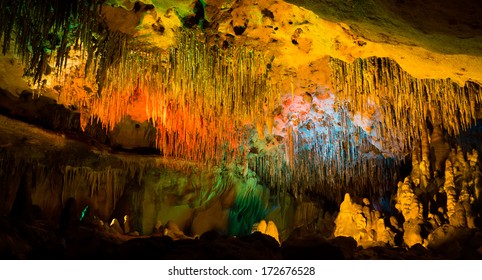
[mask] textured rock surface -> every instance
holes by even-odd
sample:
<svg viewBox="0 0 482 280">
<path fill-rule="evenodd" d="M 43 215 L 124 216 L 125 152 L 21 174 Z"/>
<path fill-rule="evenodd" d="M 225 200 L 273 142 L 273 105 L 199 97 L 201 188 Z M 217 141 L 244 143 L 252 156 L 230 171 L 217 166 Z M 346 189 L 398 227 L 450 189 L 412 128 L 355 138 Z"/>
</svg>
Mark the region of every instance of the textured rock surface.
<svg viewBox="0 0 482 280">
<path fill-rule="evenodd" d="M 475 196 L 479 173 L 478 152 L 474 150 L 466 153 L 459 148 L 446 155 L 447 159 L 443 167 L 444 176 L 437 175 L 438 171 L 434 171 L 435 176 L 429 176 L 425 185 L 420 183 L 420 175 L 414 168 L 411 175 L 417 178 L 414 183 L 411 177 L 407 177 L 403 182 L 399 182 L 396 195 L 394 199 L 396 212 L 384 213 L 390 217 L 375 220 L 382 215 L 377 212 L 370 212 L 368 206 L 370 201 L 363 199 L 364 206 L 354 203 L 350 196 L 346 195 L 344 200 L 340 206 L 340 212 L 336 219 L 335 236 L 352 236 L 359 244 L 363 244 L 363 238 L 370 238 L 369 230 L 375 228 L 377 240 L 391 245 L 396 244 L 397 235 L 403 236 L 403 244 L 408 247 L 423 246 L 438 252 L 441 248 L 441 243 L 446 244 L 457 236 L 457 244 L 444 251 L 443 255 L 459 256 L 463 254 L 476 254 L 473 252 L 467 253 L 463 240 L 460 236 L 466 233 L 472 234 L 480 222 L 480 214 L 475 213 L 479 206 L 476 201 Z M 388 226 L 390 230 L 384 232 L 385 221 L 389 221 Z M 372 221 L 378 221 L 375 225 Z"/>
<path fill-rule="evenodd" d="M 410 247 L 416 244 L 423 244 L 422 231 L 421 225 L 423 222 L 423 207 L 422 203 L 420 203 L 418 198 L 415 194 L 412 186 L 410 178 L 406 178 L 403 183 L 399 182 L 398 186 L 397 195 L 397 203 L 395 206 L 397 210 L 401 213 L 404 219 L 403 226 L 404 233 L 403 234 L 403 238 L 406 245 Z"/>
<path fill-rule="evenodd" d="M 268 235 L 272 237 L 279 243 L 280 243 L 279 235 L 278 230 L 274 222 L 269 220 L 267 224 L 265 220 L 261 220 L 258 225 L 255 231 Z"/>
<path fill-rule="evenodd" d="M 340 236 L 353 237 L 358 244 L 365 247 L 380 244 L 395 245 L 394 236 L 395 238 L 395 233 L 388 227 L 386 225 L 381 213 L 369 207 L 369 202 L 367 199 L 363 199 L 364 206 L 353 202 L 349 194 L 345 194 L 345 198 L 340 207 L 340 211 L 335 221 L 335 227 L 334 236 L 336 237 Z"/>
</svg>

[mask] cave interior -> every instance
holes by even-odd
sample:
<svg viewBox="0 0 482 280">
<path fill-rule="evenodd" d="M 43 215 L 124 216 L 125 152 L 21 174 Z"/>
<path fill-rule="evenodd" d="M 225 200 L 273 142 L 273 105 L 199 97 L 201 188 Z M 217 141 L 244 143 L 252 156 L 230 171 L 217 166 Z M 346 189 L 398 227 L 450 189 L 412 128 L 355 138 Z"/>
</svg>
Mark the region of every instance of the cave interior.
<svg viewBox="0 0 482 280">
<path fill-rule="evenodd" d="M 478 159 L 482 149 L 482 2 L 473 0 L 345 0 L 178 0 L 1 0 L 0 12 L 0 258 L 9 259 L 482 259 L 482 175 Z"/>
</svg>

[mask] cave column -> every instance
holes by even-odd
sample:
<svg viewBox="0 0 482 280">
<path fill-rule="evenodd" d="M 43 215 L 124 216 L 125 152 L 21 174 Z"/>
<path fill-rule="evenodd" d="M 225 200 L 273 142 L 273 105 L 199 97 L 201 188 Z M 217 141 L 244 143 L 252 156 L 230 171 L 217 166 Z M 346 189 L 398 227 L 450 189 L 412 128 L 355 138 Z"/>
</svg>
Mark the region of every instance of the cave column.
<svg viewBox="0 0 482 280">
<path fill-rule="evenodd" d="M 420 173 L 420 186 L 423 188 L 427 187 L 431 177 L 430 170 L 430 150 L 428 133 L 426 125 L 422 125 L 421 138 L 421 151 L 422 159 L 420 163 L 419 163 L 421 175 Z"/>
</svg>

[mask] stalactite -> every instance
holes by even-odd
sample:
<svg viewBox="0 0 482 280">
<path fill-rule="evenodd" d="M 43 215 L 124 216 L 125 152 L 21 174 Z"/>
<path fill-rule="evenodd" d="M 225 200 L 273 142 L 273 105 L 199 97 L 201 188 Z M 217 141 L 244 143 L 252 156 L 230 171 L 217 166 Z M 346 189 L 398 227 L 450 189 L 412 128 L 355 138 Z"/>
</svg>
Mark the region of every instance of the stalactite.
<svg viewBox="0 0 482 280">
<path fill-rule="evenodd" d="M 273 135 L 273 111 L 280 98 L 270 80 L 267 58 L 262 54 L 238 45 L 225 49 L 212 43 L 202 35 L 180 30 L 177 44 L 166 51 L 140 50 L 128 44 L 129 37 L 121 33 L 109 31 L 104 23 L 97 21 L 102 0 L 76 1 L 46 0 L 12 0 L 0 2 L 0 32 L 4 53 L 10 49 L 10 42 L 15 43 L 15 50 L 25 63 L 35 82 L 40 82 L 46 68 L 54 59 L 59 71 L 67 64 L 69 53 L 74 44 L 84 57 L 85 68 L 78 71 L 96 86 L 93 90 L 97 93 L 83 98 L 80 102 L 90 108 L 91 119 L 99 119 L 106 129 L 112 129 L 126 116 L 131 105 L 139 103 L 147 118 L 157 128 L 157 146 L 163 155 L 216 164 L 241 156 L 247 157 L 241 150 L 251 136 L 245 127 L 255 125 L 260 140 Z M 307 193 L 325 193 L 331 199 L 340 201 L 344 192 L 343 188 L 355 188 L 355 195 L 379 194 L 393 183 L 396 164 L 418 143 L 422 143 L 420 154 L 414 153 L 414 163 L 422 164 L 415 167 L 424 187 L 430 177 L 426 123 L 427 119 L 439 124 L 452 136 L 474 123 L 481 90 L 477 84 L 469 83 L 461 87 L 447 79 L 439 80 L 415 79 L 405 72 L 392 60 L 385 58 L 356 59 L 351 65 L 335 59 L 330 61 L 333 71 L 333 86 L 338 99 L 336 117 L 327 122 L 318 119 L 310 123 L 296 123 L 295 117 L 280 143 L 285 152 L 260 155 L 249 163 L 266 184 L 282 193 L 289 192 L 300 198 Z M 353 113 L 370 111 L 376 106 L 382 116 L 374 131 L 382 146 L 377 151 L 364 130 L 352 124 Z M 74 171 L 68 169 L 67 173 L 98 174 L 88 180 L 95 193 L 100 178 L 119 190 L 118 173 L 108 169 L 102 174 L 84 170 Z M 143 175 L 150 165 L 135 167 L 127 164 L 128 171 L 142 181 Z M 395 150 L 395 157 L 391 158 L 375 155 L 380 150 Z M 290 97 L 294 100 L 298 98 L 291 83 Z M 324 130 L 312 130 L 311 126 L 322 126 Z M 308 143 L 307 136 L 317 139 Z M 67 95 L 70 89 L 67 85 L 64 89 Z M 400 142 L 402 147 L 393 147 Z"/>
<path fill-rule="evenodd" d="M 15 154 L 15 156 L 11 155 L 7 152 L 2 152 L 0 163 L 0 179 L 5 183 L 0 186 L 0 196 L 4 202 L 3 206 L 0 210 L 2 214 L 8 215 L 9 207 L 11 207 L 21 180 L 26 174 L 30 174 L 31 178 L 26 187 L 30 188 L 29 193 L 32 203 L 41 207 L 44 215 L 49 219 L 56 220 L 58 216 L 69 198 L 73 198 L 80 204 L 92 204 L 93 207 L 103 219 L 109 218 L 124 190 L 126 174 L 125 170 L 106 167 L 106 170 L 96 171 L 88 167 L 81 167 L 63 166 L 44 162 L 38 158 Z M 2 192 L 7 191 L 8 196 Z"/>
<path fill-rule="evenodd" d="M 266 216 L 268 209 L 268 204 L 265 198 L 266 197 L 265 188 L 258 183 L 257 177 L 252 173 L 251 176 L 242 180 L 231 178 L 231 180 L 235 179 L 236 194 L 236 198 L 233 206 L 229 212 L 229 233 L 233 235 L 246 235 L 251 233 L 253 224 L 257 223 Z"/>
<path fill-rule="evenodd" d="M 0 158 L 0 179 L 2 183 L 0 185 L 0 199 L 2 202 L 0 205 L 0 215 L 5 216 L 9 215 L 10 212 L 15 200 L 16 194 L 19 188 L 24 170 L 29 166 L 30 161 L 20 158 L 14 156 L 9 153 L 2 148 L 0 151 L 2 156 Z"/>
<path fill-rule="evenodd" d="M 394 143 L 403 143 L 403 149 L 399 155 L 407 154 L 411 150 L 413 141 L 421 140 L 426 120 L 430 119 L 431 123 L 440 123 L 443 129 L 453 136 L 458 135 L 460 131 L 469 127 L 475 123 L 476 115 L 476 107 L 479 102 L 482 91 L 480 86 L 472 82 L 468 82 L 462 87 L 448 79 L 417 79 L 412 77 L 400 68 L 398 64 L 389 58 L 373 58 L 357 59 L 352 63 L 346 63 L 336 59 L 331 59 L 330 63 L 333 70 L 332 83 L 340 99 L 349 101 L 350 112 L 364 112 L 367 105 L 366 99 L 372 100 L 381 110 L 382 122 L 381 133 L 386 136 L 381 143 L 385 147 L 389 147 Z"/>
<path fill-rule="evenodd" d="M 240 46 L 227 49 L 208 43 L 202 36 L 192 32 L 180 30 L 180 34 L 176 45 L 167 51 L 143 51 L 121 47 L 116 52 L 122 54 L 115 63 L 101 63 L 108 66 L 100 72 L 96 71 L 97 75 L 102 73 L 102 95 L 91 99 L 91 117 L 100 119 L 107 129 L 111 129 L 122 120 L 131 104 L 140 104 L 145 107 L 145 115 L 157 129 L 157 145 L 163 155 L 206 162 L 211 160 L 218 162 L 234 158 L 237 154 L 238 148 L 247 139 L 243 132 L 244 126 L 259 123 L 261 127 L 265 128 L 265 119 L 259 117 L 267 114 L 275 102 L 264 57 L 263 55 Z M 119 38 L 120 43 L 125 42 L 124 38 Z"/>
<path fill-rule="evenodd" d="M 0 16 L 0 38 L 4 44 L 2 50 L 4 54 L 9 50 L 13 41 L 15 52 L 22 60 L 26 68 L 26 75 L 31 76 L 34 82 L 39 85 L 48 65 L 53 59 L 59 71 L 65 66 L 71 47 L 79 44 L 84 46 L 90 58 L 96 57 L 92 31 L 102 24 L 98 20 L 100 8 L 104 0 L 71 1 L 57 0 L 11 0 L 1 1 L 0 8 L 2 12 Z M 76 39 L 80 38 L 80 42 Z"/>
<path fill-rule="evenodd" d="M 299 96 L 286 95 L 280 98 L 284 109 L 278 109 L 281 113 L 275 116 L 275 121 L 279 125 L 272 131 L 279 142 L 279 148 L 268 149 L 254 157 L 250 158 L 249 167 L 261 177 L 265 185 L 277 190 L 282 196 L 288 192 L 301 201 L 308 195 L 322 196 L 324 200 L 333 201 L 340 201 L 347 190 L 353 191 L 356 195 L 365 196 L 379 195 L 390 189 L 392 184 L 396 182 L 396 171 L 401 161 L 384 157 L 375 153 L 376 149 L 369 140 L 365 131 L 354 125 L 350 119 L 348 109 L 343 104 L 333 104 L 329 92 L 312 93 L 313 97 L 306 100 Z"/>
<path fill-rule="evenodd" d="M 64 174 L 62 200 L 64 202 L 71 197 L 75 198 L 77 201 L 82 202 L 82 200 L 93 202 L 92 208 L 99 214 L 102 219 L 108 219 L 110 215 L 115 208 L 117 202 L 124 192 L 125 182 L 125 174 L 123 170 L 107 168 L 107 169 L 98 171 L 94 170 L 89 167 L 81 167 L 65 166 L 64 170 Z"/>
</svg>

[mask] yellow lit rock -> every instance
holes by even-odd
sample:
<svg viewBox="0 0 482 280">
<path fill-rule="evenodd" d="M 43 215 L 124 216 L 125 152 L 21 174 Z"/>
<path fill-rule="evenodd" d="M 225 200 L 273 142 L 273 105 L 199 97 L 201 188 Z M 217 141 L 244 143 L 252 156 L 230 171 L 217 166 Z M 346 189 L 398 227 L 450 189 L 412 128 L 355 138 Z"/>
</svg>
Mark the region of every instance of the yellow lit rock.
<svg viewBox="0 0 482 280">
<path fill-rule="evenodd" d="M 256 228 L 256 232 L 257 231 L 270 236 L 274 238 L 278 243 L 280 243 L 278 230 L 274 222 L 269 220 L 267 224 L 265 220 L 261 220 L 258 224 Z"/>
<path fill-rule="evenodd" d="M 266 234 L 274 238 L 279 243 L 280 243 L 279 236 L 279 234 L 276 226 L 274 222 L 273 221 L 269 221 L 266 229 L 265 234 Z"/>
<path fill-rule="evenodd" d="M 373 210 L 368 207 L 369 202 L 367 198 L 363 199 L 365 206 L 361 206 L 353 201 L 347 192 L 343 201 L 340 206 L 340 211 L 335 221 L 335 228 L 334 235 L 335 237 L 339 236 L 352 237 L 357 241 L 358 245 L 366 247 L 382 244 L 389 244 L 393 245 L 395 234 L 389 229 L 391 228 L 385 226 L 384 220 L 381 216 L 380 212 Z"/>
<path fill-rule="evenodd" d="M 130 231 L 130 224 L 129 224 L 130 222 L 129 217 L 130 216 L 126 215 L 124 217 L 124 233 L 126 234 L 130 233 L 131 229 Z"/>
<path fill-rule="evenodd" d="M 266 233 L 267 225 L 266 221 L 265 220 L 261 220 L 258 225 L 256 231 L 258 231 L 262 233 Z"/>
<path fill-rule="evenodd" d="M 111 222 L 110 224 L 110 228 L 114 231 L 113 232 L 121 234 L 124 234 L 124 231 L 123 231 L 121 226 L 118 220 L 114 218 Z"/>
</svg>

